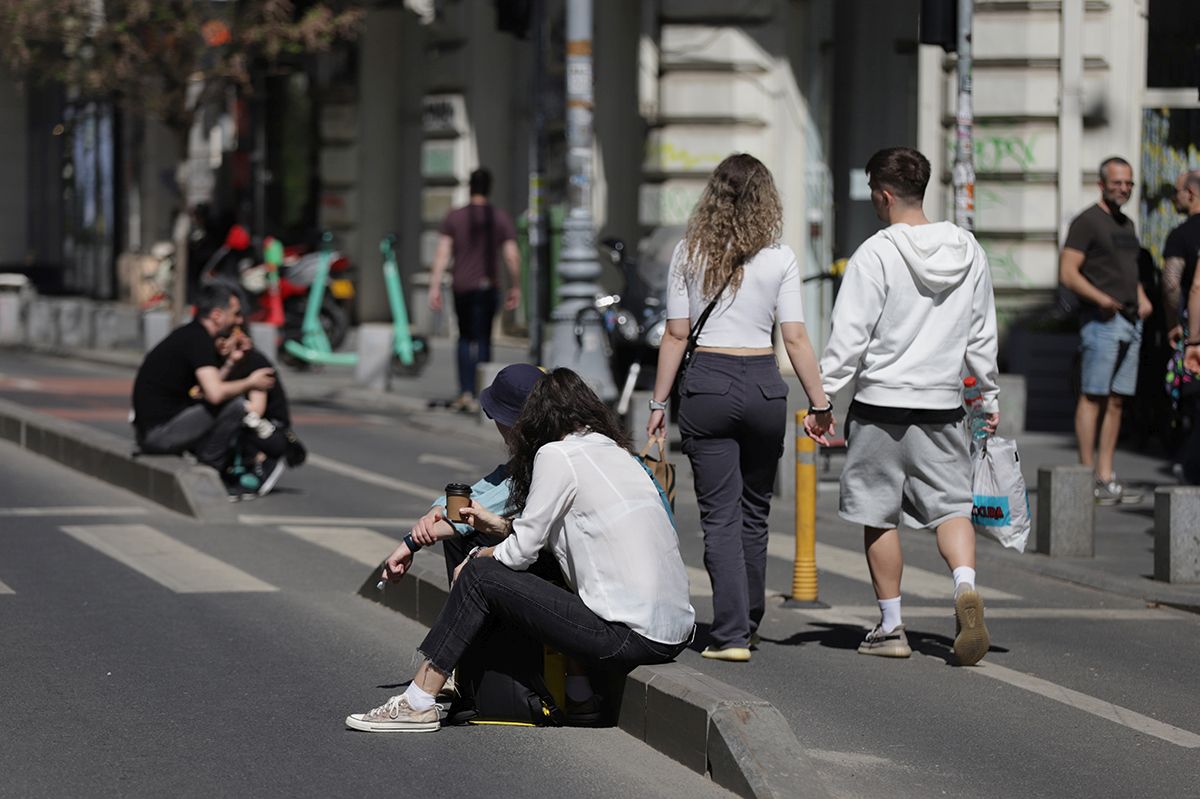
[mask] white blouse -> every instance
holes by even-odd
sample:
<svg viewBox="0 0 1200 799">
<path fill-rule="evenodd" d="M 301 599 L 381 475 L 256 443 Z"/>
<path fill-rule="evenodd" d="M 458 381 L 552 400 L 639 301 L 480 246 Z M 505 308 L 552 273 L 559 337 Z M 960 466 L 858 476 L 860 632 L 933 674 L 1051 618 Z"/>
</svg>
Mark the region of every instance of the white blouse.
<svg viewBox="0 0 1200 799">
<path fill-rule="evenodd" d="M 798 262 L 792 250 L 785 245 L 775 244 L 762 249 L 744 264 L 742 282 L 735 296 L 727 289 L 708 318 L 698 340 L 700 346 L 742 348 L 773 347 L 772 333 L 775 322 L 803 322 L 802 285 Z M 712 299 L 702 297 L 703 271 L 698 271 L 689 277 L 686 273 L 686 241 L 681 241 L 673 253 L 668 280 L 667 303 L 667 319 L 688 319 L 693 326 Z"/>
<path fill-rule="evenodd" d="M 690 604 L 687 574 L 678 547 L 678 538 L 652 480 L 630 453 L 599 433 L 571 434 L 561 441 L 545 444 L 535 456 L 531 487 L 524 511 L 514 522 L 512 534 L 494 548 L 494 557 L 512 569 L 522 570 L 533 564 L 544 545 L 552 551 L 567 580 L 588 608 L 604 620 L 623 623 L 650 640 L 673 645 L 690 639 L 696 614 Z"/>
</svg>

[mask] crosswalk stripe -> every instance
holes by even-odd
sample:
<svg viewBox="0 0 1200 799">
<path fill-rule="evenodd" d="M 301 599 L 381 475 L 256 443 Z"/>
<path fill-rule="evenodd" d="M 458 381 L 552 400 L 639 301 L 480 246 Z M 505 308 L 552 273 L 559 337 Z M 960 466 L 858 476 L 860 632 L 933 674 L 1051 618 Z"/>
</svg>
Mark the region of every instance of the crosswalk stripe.
<svg viewBox="0 0 1200 799">
<path fill-rule="evenodd" d="M 46 507 L 20 507 L 0 508 L 0 517 L 39 517 L 62 516 L 70 517 L 77 516 L 119 516 L 144 515 L 148 513 L 148 509 L 141 507 L 71 506 L 63 506 L 59 507 L 50 506 Z"/>
<path fill-rule="evenodd" d="M 425 487 L 377 473 L 323 456 L 310 453 L 306 461 L 309 465 L 345 476 L 359 481 L 405 493 L 431 502 L 443 492 L 439 489 Z"/>
<path fill-rule="evenodd" d="M 987 619 L 1111 621 L 1178 621 L 1178 616 L 1162 609 L 1144 608 L 1022 608 L 1006 607 L 998 608 L 986 607 Z M 920 606 L 904 605 L 902 613 L 905 618 L 953 618 L 952 605 L 948 602 L 939 606 Z M 878 608 L 871 606 L 839 606 L 839 610 L 849 614 L 870 617 L 878 614 Z M 989 596 L 984 594 L 985 603 Z"/>
<path fill-rule="evenodd" d="M 277 526 L 288 525 L 342 527 L 392 527 L 410 529 L 414 526 L 417 520 L 413 518 L 363 517 L 332 517 L 241 514 L 238 518 L 240 524 L 259 526 Z"/>
<path fill-rule="evenodd" d="M 378 566 L 385 558 L 389 556 L 398 544 L 397 540 L 364 527 L 339 527 L 286 525 L 279 528 L 286 533 L 370 567 Z"/>
<path fill-rule="evenodd" d="M 1200 748 L 1200 735 L 1165 723 L 1128 709 L 1034 676 L 986 661 L 964 670 L 972 674 L 990 678 L 1055 701 L 1129 728 L 1185 748 Z M 827 610 L 802 610 L 796 611 L 816 622 L 858 625 L 865 630 L 870 629 L 878 618 L 877 611 L 859 614 L 853 611 L 870 609 L 864 608 L 840 607 Z M 990 610 L 985 614 L 990 618 L 998 617 L 996 613 Z M 904 615 L 910 615 L 907 607 Z"/>
<path fill-rule="evenodd" d="M 479 467 L 457 458 L 429 453 L 423 453 L 417 457 L 417 462 L 421 464 L 430 464 L 442 466 L 462 472 L 473 472 L 478 471 Z"/>
<path fill-rule="evenodd" d="M 0 581 L 0 595 L 12 595 L 16 593 L 16 592 L 2 581 Z"/>
<path fill-rule="evenodd" d="M 818 542 L 815 551 L 817 570 L 834 574 L 870 585 L 871 581 L 865 554 Z M 906 564 L 903 571 L 902 594 L 919 598 L 945 600 L 953 594 L 953 584 L 949 574 L 939 574 Z M 770 532 L 768 542 L 768 555 L 790 561 L 795 560 L 795 536 Z M 979 590 L 988 600 L 1019 600 L 1020 596 L 980 585 Z"/>
<path fill-rule="evenodd" d="M 63 526 L 63 532 L 177 593 L 260 592 L 277 591 L 276 587 L 176 540 L 147 525 L 117 525 Z"/>
</svg>

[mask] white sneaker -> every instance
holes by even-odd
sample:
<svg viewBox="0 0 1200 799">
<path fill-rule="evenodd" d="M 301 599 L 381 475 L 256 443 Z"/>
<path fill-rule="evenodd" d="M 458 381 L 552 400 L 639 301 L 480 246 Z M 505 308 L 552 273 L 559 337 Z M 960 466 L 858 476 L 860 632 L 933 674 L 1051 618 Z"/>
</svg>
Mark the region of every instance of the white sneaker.
<svg viewBox="0 0 1200 799">
<path fill-rule="evenodd" d="M 436 705 L 428 709 L 420 711 L 414 710 L 408 703 L 406 695 L 400 694 L 392 697 L 384 704 L 366 713 L 352 714 L 345 719 L 346 728 L 369 732 L 434 732 L 440 729 L 439 711 Z"/>
</svg>

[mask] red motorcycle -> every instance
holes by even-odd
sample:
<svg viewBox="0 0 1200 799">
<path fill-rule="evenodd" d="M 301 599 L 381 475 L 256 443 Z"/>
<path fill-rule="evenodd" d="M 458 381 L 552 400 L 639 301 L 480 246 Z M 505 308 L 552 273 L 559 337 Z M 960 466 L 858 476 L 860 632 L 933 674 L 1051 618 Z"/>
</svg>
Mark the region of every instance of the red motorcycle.
<svg viewBox="0 0 1200 799">
<path fill-rule="evenodd" d="M 219 282 L 238 288 L 248 301 L 245 315 L 248 321 L 269 321 L 270 305 L 268 301 L 269 267 L 254 251 L 249 233 L 242 225 L 234 225 L 229 231 L 222 245 L 205 264 L 200 276 L 201 284 Z M 279 269 L 279 288 L 283 311 L 283 339 L 299 340 L 309 291 L 323 253 L 304 244 L 284 245 L 282 262 Z M 349 309 L 357 292 L 350 276 L 352 269 L 349 259 L 340 251 L 331 251 L 330 256 L 330 279 L 320 310 L 320 318 L 332 348 L 336 349 L 343 344 L 350 327 Z"/>
</svg>

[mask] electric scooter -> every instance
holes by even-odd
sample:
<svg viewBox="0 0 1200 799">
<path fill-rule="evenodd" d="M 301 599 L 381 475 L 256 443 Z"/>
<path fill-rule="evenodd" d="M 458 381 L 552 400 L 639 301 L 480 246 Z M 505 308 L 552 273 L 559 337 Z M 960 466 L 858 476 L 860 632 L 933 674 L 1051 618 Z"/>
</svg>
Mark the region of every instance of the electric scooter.
<svg viewBox="0 0 1200 799">
<path fill-rule="evenodd" d="M 329 276 L 331 233 L 327 232 L 323 234 L 321 258 L 310 289 L 299 341 L 289 340 L 284 343 L 285 351 L 297 360 L 310 365 L 354 366 L 359 362 L 357 353 L 334 352 L 320 320 L 320 309 Z M 393 354 L 391 372 L 397 376 L 414 376 L 420 373 L 428 362 L 429 344 L 425 337 L 412 335 L 394 250 L 395 234 L 390 234 L 381 241 L 380 248 L 383 258 L 383 271 L 389 305 L 393 316 Z"/>
</svg>

